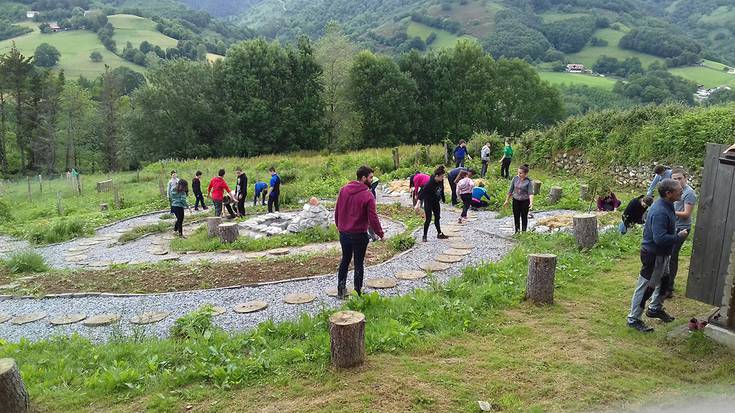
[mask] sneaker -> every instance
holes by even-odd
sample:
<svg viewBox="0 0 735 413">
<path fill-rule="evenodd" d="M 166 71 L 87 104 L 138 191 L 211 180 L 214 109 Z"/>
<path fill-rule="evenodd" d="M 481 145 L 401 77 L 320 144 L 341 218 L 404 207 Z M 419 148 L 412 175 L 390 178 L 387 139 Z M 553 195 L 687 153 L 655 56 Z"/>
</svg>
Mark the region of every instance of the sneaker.
<svg viewBox="0 0 735 413">
<path fill-rule="evenodd" d="M 439 233 L 437 236 L 438 239 L 448 239 L 449 237 L 442 233 Z"/>
<path fill-rule="evenodd" d="M 428 240 L 426 236 L 422 237 L 422 242 L 428 242 Z"/>
<path fill-rule="evenodd" d="M 655 310 L 649 308 L 646 312 L 646 316 L 650 318 L 654 318 L 659 319 L 665 323 L 667 323 L 671 322 L 675 320 L 675 318 L 668 314 L 667 314 L 663 308 Z"/>
<path fill-rule="evenodd" d="M 628 327 L 633 328 L 640 332 L 645 333 L 649 333 L 654 331 L 654 328 L 651 327 L 647 325 L 641 320 L 637 320 L 633 322 L 628 322 Z"/>
<path fill-rule="evenodd" d="M 199 211 L 199 208 L 195 207 L 194 210 L 195 211 Z"/>
</svg>

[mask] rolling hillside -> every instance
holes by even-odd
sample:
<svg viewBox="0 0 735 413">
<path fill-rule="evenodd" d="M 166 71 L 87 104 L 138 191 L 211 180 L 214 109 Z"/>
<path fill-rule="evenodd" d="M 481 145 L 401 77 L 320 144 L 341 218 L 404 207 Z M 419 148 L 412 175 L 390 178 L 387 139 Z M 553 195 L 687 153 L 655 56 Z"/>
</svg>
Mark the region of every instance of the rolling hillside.
<svg viewBox="0 0 735 413">
<path fill-rule="evenodd" d="M 177 40 L 162 34 L 156 30 L 156 23 L 149 19 L 127 14 L 108 15 L 108 20 L 115 28 L 113 39 L 117 43 L 119 48 L 123 48 L 127 42 L 131 42 L 136 47 L 143 41 L 147 41 L 153 45 L 157 45 L 165 49 L 171 47 L 177 46 Z"/>
</svg>

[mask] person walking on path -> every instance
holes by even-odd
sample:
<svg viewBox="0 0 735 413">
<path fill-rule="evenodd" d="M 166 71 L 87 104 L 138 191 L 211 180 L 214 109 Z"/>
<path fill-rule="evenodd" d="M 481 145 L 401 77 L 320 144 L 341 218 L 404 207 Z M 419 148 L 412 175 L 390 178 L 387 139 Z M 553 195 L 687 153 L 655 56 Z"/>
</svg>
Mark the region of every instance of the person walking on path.
<svg viewBox="0 0 735 413">
<path fill-rule="evenodd" d="M 688 179 L 685 171 L 681 168 L 676 168 L 672 170 L 672 179 L 678 182 L 682 188 L 682 195 L 680 200 L 674 202 L 674 207 L 676 218 L 676 231 L 679 232 L 686 230 L 688 235 L 691 229 L 691 218 L 698 198 L 696 193 L 688 183 Z M 669 274 L 668 279 L 669 283 L 666 298 L 672 298 L 678 269 L 678 260 L 681 249 L 688 236 L 676 239 L 672 251 L 669 268 Z"/>
<path fill-rule="evenodd" d="M 487 142 L 481 149 L 481 162 L 482 164 L 480 176 L 483 178 L 485 178 L 487 172 L 488 166 L 490 159 L 491 150 L 490 146 L 490 142 Z"/>
<path fill-rule="evenodd" d="M 177 176 L 177 172 L 173 169 L 170 174 L 172 178 L 168 181 L 167 192 L 170 205 L 170 213 L 174 215 L 174 213 L 171 196 L 170 196 L 172 192 L 176 187 L 177 184 L 179 180 Z"/>
<path fill-rule="evenodd" d="M 504 205 L 506 208 L 512 197 L 512 205 L 514 220 L 515 233 L 527 231 L 529 211 L 533 208 L 533 185 L 532 180 L 528 177 L 529 169 L 528 165 L 523 165 L 518 168 L 517 175 L 512 181 Z"/>
<path fill-rule="evenodd" d="M 413 182 L 412 201 L 412 205 L 415 207 L 419 201 L 418 194 L 420 190 L 424 185 L 430 181 L 430 176 L 426 174 L 422 173 L 416 173 L 413 177 L 412 184 Z"/>
<path fill-rule="evenodd" d="M 468 171 L 468 169 L 463 167 L 456 167 L 450 171 L 447 175 L 447 179 L 448 179 L 451 191 L 451 202 L 454 207 L 458 204 L 458 200 L 457 195 L 456 186 L 460 173 L 464 171 Z"/>
<path fill-rule="evenodd" d="M 471 207 L 474 209 L 483 208 L 489 206 L 489 203 L 491 200 L 485 188 L 483 183 L 479 183 L 472 191 L 472 203 Z"/>
<path fill-rule="evenodd" d="M 364 273 L 364 259 L 369 241 L 368 228 L 371 228 L 380 239 L 385 236 L 376 211 L 376 202 L 369 189 L 373 176 L 373 170 L 367 166 L 361 166 L 356 173 L 357 180 L 350 182 L 341 188 L 337 199 L 334 216 L 336 225 L 340 235 L 340 243 L 342 251 L 342 256 L 338 271 L 338 283 L 337 287 L 338 297 L 343 298 L 347 297 L 346 282 L 347 274 L 350 263 L 354 256 L 354 288 L 358 295 L 361 295 Z"/>
<path fill-rule="evenodd" d="M 676 233 L 676 217 L 673 203 L 680 200 L 683 191 L 680 185 L 672 179 L 662 179 L 658 187 L 660 198 L 650 207 L 644 229 L 640 253 L 640 257 L 642 265 L 631 302 L 631 310 L 627 317 L 627 325 L 641 332 L 652 332 L 653 328 L 645 324 L 641 319 L 647 300 L 651 298 L 651 303 L 645 314 L 650 318 L 657 318 L 667 323 L 675 320 L 663 309 L 663 302 L 668 286 L 667 276 L 672 250 L 679 238 L 686 238 L 688 231 L 684 230 Z"/>
<path fill-rule="evenodd" d="M 231 191 L 223 177 L 224 177 L 225 173 L 225 169 L 220 169 L 218 172 L 218 176 L 212 178 L 208 186 L 208 190 L 207 197 L 212 199 L 213 205 L 214 203 L 215 216 L 219 217 L 222 216 L 222 212 L 224 193 L 228 193 Z"/>
<path fill-rule="evenodd" d="M 597 202 L 597 211 L 606 211 L 608 212 L 615 211 L 621 206 L 621 202 L 616 196 L 614 192 L 610 191 L 607 195 L 598 197 Z"/>
<path fill-rule="evenodd" d="M 438 166 L 426 184 L 421 187 L 418 193 L 418 198 L 423 204 L 423 208 L 425 217 L 422 242 L 427 242 L 428 231 L 433 215 L 438 239 L 447 239 L 448 237 L 441 232 L 440 219 L 441 208 L 440 203 L 445 203 L 444 184 L 445 166 Z M 417 213 L 420 211 L 420 202 L 415 203 L 415 209 Z"/>
<path fill-rule="evenodd" d="M 188 182 L 183 179 L 177 181 L 176 187 L 172 188 L 169 197 L 171 201 L 173 214 L 175 215 L 176 219 L 174 226 L 174 232 L 179 236 L 183 238 L 183 231 L 184 209 L 189 207 L 187 202 L 188 188 Z"/>
<path fill-rule="evenodd" d="M 668 179 L 672 178 L 672 170 L 662 165 L 657 165 L 654 169 L 655 175 L 650 184 L 647 191 L 646 195 L 653 197 L 657 185 L 664 179 Z"/>
<path fill-rule="evenodd" d="M 247 195 L 247 181 L 248 183 L 247 175 L 243 172 L 241 167 L 237 167 L 236 170 L 237 179 L 236 190 L 237 210 L 237 214 L 240 218 L 245 216 L 245 202 Z"/>
<path fill-rule="evenodd" d="M 376 189 L 380 181 L 379 177 L 373 176 L 372 181 L 369 186 L 369 189 L 373 197 L 376 201 L 376 205 L 377 204 L 377 200 Z M 375 241 L 379 240 L 379 238 L 371 227 L 368 227 L 368 234 L 371 240 L 371 241 L 376 242 Z"/>
<path fill-rule="evenodd" d="M 271 175 L 270 186 L 270 191 L 268 199 L 268 212 L 272 213 L 275 206 L 275 211 L 278 212 L 279 210 L 279 197 L 280 193 L 281 179 L 276 172 L 275 167 L 270 167 L 269 171 Z"/>
<path fill-rule="evenodd" d="M 512 160 L 513 154 L 513 150 L 509 142 L 505 141 L 504 149 L 503 152 L 503 156 L 500 160 L 501 166 L 501 177 L 505 178 L 509 178 L 509 170 Z"/>
<path fill-rule="evenodd" d="M 474 181 L 471 179 L 469 171 L 465 171 L 460 174 L 459 180 L 457 183 L 457 191 L 463 203 L 462 213 L 458 220 L 459 224 L 460 223 L 467 219 L 467 214 L 472 202 L 472 194 L 474 187 Z"/>
<path fill-rule="evenodd" d="M 622 215 L 622 221 L 619 227 L 620 234 L 626 234 L 629 228 L 631 228 L 636 224 L 644 224 L 644 220 L 645 212 L 653 202 L 653 197 L 642 195 L 631 200 L 626 207 Z"/>
<path fill-rule="evenodd" d="M 254 184 L 254 193 L 253 206 L 257 205 L 258 198 L 261 198 L 261 205 L 264 206 L 266 205 L 266 197 L 268 193 L 267 189 L 268 185 L 264 182 L 259 180 Z"/>
<path fill-rule="evenodd" d="M 465 159 L 469 160 L 473 159 L 469 156 L 465 140 L 460 140 L 458 145 L 454 150 L 453 155 L 455 162 L 455 167 L 464 167 Z"/>
<path fill-rule="evenodd" d="M 208 208 L 205 203 L 203 194 L 201 190 L 201 180 L 202 172 L 198 170 L 192 180 L 192 191 L 195 197 L 195 203 L 194 210 L 197 211 L 200 209 L 198 207 L 201 202 L 202 210 L 207 210 Z"/>
</svg>

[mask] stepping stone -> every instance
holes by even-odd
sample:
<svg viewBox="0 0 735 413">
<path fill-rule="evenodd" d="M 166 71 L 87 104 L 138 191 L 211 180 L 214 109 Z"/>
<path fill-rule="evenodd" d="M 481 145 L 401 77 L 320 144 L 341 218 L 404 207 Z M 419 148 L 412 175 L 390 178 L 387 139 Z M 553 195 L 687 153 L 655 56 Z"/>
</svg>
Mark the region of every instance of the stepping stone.
<svg viewBox="0 0 735 413">
<path fill-rule="evenodd" d="M 168 240 L 169 241 L 174 239 L 174 235 L 170 234 L 165 234 L 160 237 L 164 240 Z"/>
<path fill-rule="evenodd" d="M 168 251 L 163 249 L 157 249 L 153 248 L 155 249 L 150 249 L 145 252 L 147 252 L 153 255 L 164 255 L 168 254 Z"/>
<path fill-rule="evenodd" d="M 287 248 L 277 248 L 269 251 L 267 252 L 271 255 L 277 255 L 275 256 L 285 255 L 289 254 L 290 250 Z"/>
<path fill-rule="evenodd" d="M 310 293 L 292 293 L 294 294 L 289 294 L 284 297 L 283 301 L 288 304 L 303 304 L 311 302 L 315 300 L 316 296 Z"/>
<path fill-rule="evenodd" d="M 113 260 L 111 263 L 111 265 L 124 265 L 129 263 L 131 261 L 127 259 L 120 259 L 118 260 Z"/>
<path fill-rule="evenodd" d="M 120 228 L 122 229 L 117 229 L 116 232 L 120 234 L 123 234 L 133 230 L 135 228 L 124 229 L 126 228 Z"/>
<path fill-rule="evenodd" d="M 212 306 L 212 316 L 218 316 L 223 314 L 227 311 L 225 307 L 217 306 Z"/>
<path fill-rule="evenodd" d="M 0 324 L 4 323 L 11 319 L 12 317 L 11 315 L 3 313 L 0 313 Z"/>
<path fill-rule="evenodd" d="M 70 253 L 78 253 L 87 251 L 92 247 L 88 246 L 76 246 L 78 247 L 73 247 L 68 249 L 67 252 Z"/>
<path fill-rule="evenodd" d="M 166 262 L 177 261 L 181 258 L 179 256 L 175 255 L 170 255 L 160 259 L 159 262 Z"/>
<path fill-rule="evenodd" d="M 461 235 L 461 233 L 457 231 L 445 231 L 444 234 L 445 235 L 449 237 L 460 237 Z"/>
<path fill-rule="evenodd" d="M 419 268 L 425 271 L 431 272 L 435 272 L 444 271 L 450 268 L 450 264 L 442 263 L 434 261 L 430 261 L 428 262 L 420 263 Z"/>
<path fill-rule="evenodd" d="M 155 239 L 151 241 L 150 244 L 154 246 L 164 246 L 168 243 L 166 241 L 157 239 Z"/>
<path fill-rule="evenodd" d="M 56 326 L 76 323 L 85 319 L 87 315 L 81 314 L 70 314 L 68 315 L 58 316 L 51 319 L 49 321 L 50 324 Z"/>
<path fill-rule="evenodd" d="M 265 257 L 268 254 L 265 252 L 250 252 L 244 254 L 244 258 L 249 259 L 256 259 Z"/>
<path fill-rule="evenodd" d="M 442 254 L 435 257 L 435 261 L 442 263 L 455 263 L 463 260 L 463 256 L 450 255 L 446 255 Z"/>
<path fill-rule="evenodd" d="M 11 324 L 17 325 L 21 325 L 37 321 L 44 318 L 48 315 L 43 312 L 35 312 L 37 313 L 32 313 L 24 315 L 16 316 L 10 320 Z"/>
<path fill-rule="evenodd" d="M 98 245 L 101 242 L 93 240 L 87 240 L 79 242 L 78 245 L 82 246 L 86 246 L 89 247 Z"/>
<path fill-rule="evenodd" d="M 445 255 L 458 256 L 463 256 L 471 254 L 471 250 L 465 249 L 460 249 L 451 248 L 451 249 L 446 250 L 442 253 Z"/>
<path fill-rule="evenodd" d="M 337 297 L 337 293 L 338 293 L 337 287 L 330 287 L 325 290 L 326 294 L 331 297 Z M 348 286 L 350 287 L 347 287 L 347 294 L 350 295 L 354 292 L 354 288 L 352 286 Z"/>
<path fill-rule="evenodd" d="M 395 279 L 385 277 L 373 278 L 366 280 L 365 286 L 376 289 L 386 289 L 393 288 L 397 286 L 397 282 Z"/>
<path fill-rule="evenodd" d="M 109 261 L 96 261 L 94 262 L 90 262 L 90 263 L 86 265 L 91 268 L 100 269 L 104 269 L 108 268 L 111 264 L 113 262 Z"/>
<path fill-rule="evenodd" d="M 141 325 L 148 324 L 156 323 L 161 321 L 167 317 L 172 313 L 169 312 L 144 312 L 143 314 L 136 316 L 132 317 L 130 321 L 133 324 Z"/>
<path fill-rule="evenodd" d="M 65 261 L 73 263 L 79 263 L 84 261 L 88 259 L 88 256 L 84 254 L 79 254 L 81 255 L 74 255 L 65 257 Z"/>
<path fill-rule="evenodd" d="M 395 276 L 397 279 L 415 281 L 413 280 L 418 280 L 426 277 L 427 275 L 425 272 L 416 270 L 405 270 L 403 271 L 399 271 Z"/>
<path fill-rule="evenodd" d="M 234 311 L 237 313 L 251 313 L 260 311 L 265 309 L 269 305 L 264 301 L 258 300 L 249 301 L 244 303 L 238 304 L 234 306 Z"/>
<path fill-rule="evenodd" d="M 475 247 L 471 245 L 463 242 L 453 242 L 449 244 L 450 247 L 454 249 L 458 249 L 471 250 Z"/>
<path fill-rule="evenodd" d="M 106 326 L 118 322 L 121 318 L 121 316 L 117 314 L 101 314 L 99 315 L 93 316 L 86 319 L 83 323 L 84 326 L 93 327 Z"/>
</svg>

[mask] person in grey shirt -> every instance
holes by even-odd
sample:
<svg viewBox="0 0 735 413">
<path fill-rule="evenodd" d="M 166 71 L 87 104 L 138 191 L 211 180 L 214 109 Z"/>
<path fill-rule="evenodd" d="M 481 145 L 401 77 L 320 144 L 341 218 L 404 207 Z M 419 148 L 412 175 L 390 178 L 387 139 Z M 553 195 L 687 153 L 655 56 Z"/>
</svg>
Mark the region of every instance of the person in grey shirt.
<svg viewBox="0 0 735 413">
<path fill-rule="evenodd" d="M 663 179 L 672 178 L 672 170 L 662 165 L 657 165 L 654 169 L 655 174 L 648 188 L 646 195 L 649 196 L 653 196 L 657 186 Z"/>
<path fill-rule="evenodd" d="M 672 178 L 680 184 L 683 190 L 682 195 L 680 200 L 674 203 L 674 207 L 676 218 L 676 229 L 677 233 L 683 230 L 691 231 L 691 220 L 694 208 L 697 201 L 697 194 L 688 184 L 687 174 L 685 170 L 681 168 L 676 168 L 672 170 Z M 673 248 L 669 266 L 667 298 L 673 297 L 674 284 L 678 269 L 678 259 L 680 251 L 687 237 L 677 239 Z"/>
</svg>

